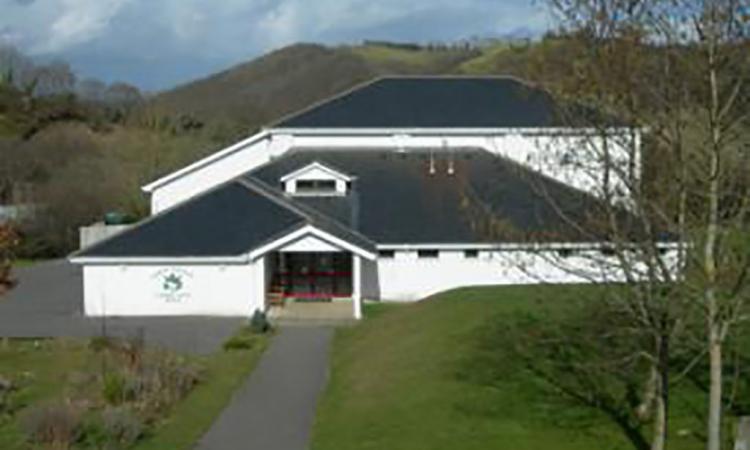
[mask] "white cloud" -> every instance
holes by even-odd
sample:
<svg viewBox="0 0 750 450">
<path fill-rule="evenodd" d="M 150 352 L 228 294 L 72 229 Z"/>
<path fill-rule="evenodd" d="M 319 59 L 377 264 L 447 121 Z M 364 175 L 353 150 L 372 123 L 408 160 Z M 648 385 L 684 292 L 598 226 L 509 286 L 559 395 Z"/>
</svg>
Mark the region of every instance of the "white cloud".
<svg viewBox="0 0 750 450">
<path fill-rule="evenodd" d="M 71 61 L 75 67 L 84 68 L 84 76 L 94 75 L 108 79 L 125 77 L 143 85 L 162 85 L 178 78 L 184 80 L 246 60 L 280 46 L 300 41 L 333 44 L 354 42 L 367 39 L 414 40 L 421 42 L 503 34 L 523 29 L 544 30 L 544 17 L 532 0 L 194 0 L 0 0 L 0 42 L 11 42 L 25 52 L 44 58 L 58 57 Z"/>
<path fill-rule="evenodd" d="M 42 36 L 29 50 L 32 54 L 40 54 L 53 53 L 88 42 L 98 37 L 105 32 L 111 20 L 116 16 L 123 6 L 131 0 L 57 0 L 59 13 L 49 25 L 46 31 Z"/>
</svg>

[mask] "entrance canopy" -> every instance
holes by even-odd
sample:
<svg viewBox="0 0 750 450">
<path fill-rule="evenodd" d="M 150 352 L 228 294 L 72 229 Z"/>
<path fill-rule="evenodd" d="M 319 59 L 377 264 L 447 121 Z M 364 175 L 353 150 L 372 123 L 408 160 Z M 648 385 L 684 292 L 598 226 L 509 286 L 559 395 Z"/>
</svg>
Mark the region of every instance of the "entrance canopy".
<svg viewBox="0 0 750 450">
<path fill-rule="evenodd" d="M 253 260 L 273 251 L 292 252 L 348 252 L 368 260 L 376 260 L 376 255 L 374 249 L 368 248 L 370 246 L 360 246 L 348 239 L 346 240 L 329 232 L 312 225 L 307 225 L 283 236 L 258 248 L 250 253 L 250 258 Z"/>
</svg>

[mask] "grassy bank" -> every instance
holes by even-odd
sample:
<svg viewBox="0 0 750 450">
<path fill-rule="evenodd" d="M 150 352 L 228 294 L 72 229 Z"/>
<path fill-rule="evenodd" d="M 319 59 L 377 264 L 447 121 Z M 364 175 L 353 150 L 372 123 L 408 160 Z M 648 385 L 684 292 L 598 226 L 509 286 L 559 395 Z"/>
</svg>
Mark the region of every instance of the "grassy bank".
<svg viewBox="0 0 750 450">
<path fill-rule="evenodd" d="M 334 342 L 331 382 L 320 404 L 314 434 L 313 448 L 317 450 L 350 449 L 498 449 L 519 450 L 549 448 L 557 450 L 596 450 L 633 448 L 620 429 L 602 413 L 576 404 L 553 392 L 545 383 L 525 370 L 522 361 L 513 360 L 513 352 L 505 352 L 514 342 L 495 342 L 499 359 L 492 348 L 488 350 L 484 334 L 498 324 L 510 324 L 534 318 L 545 326 L 554 327 L 572 309 L 585 307 L 593 293 L 590 288 L 571 287 L 517 287 L 464 289 L 447 293 L 425 302 L 406 305 L 376 305 L 370 308 L 367 320 L 358 327 L 339 331 Z M 672 442 L 677 449 L 701 448 L 695 438 L 675 435 Z M 675 414 L 683 414 L 685 409 L 677 405 Z"/>
</svg>

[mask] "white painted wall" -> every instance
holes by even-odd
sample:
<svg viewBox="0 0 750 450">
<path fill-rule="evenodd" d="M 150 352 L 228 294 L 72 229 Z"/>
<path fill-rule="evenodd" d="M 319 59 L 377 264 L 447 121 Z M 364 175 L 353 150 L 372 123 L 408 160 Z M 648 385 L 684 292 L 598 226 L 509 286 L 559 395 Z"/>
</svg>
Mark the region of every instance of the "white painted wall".
<svg viewBox="0 0 750 450">
<path fill-rule="evenodd" d="M 280 248 L 279 251 L 284 252 L 337 252 L 344 251 L 343 249 L 328 242 L 311 235 L 307 235 L 288 244 Z"/>
<path fill-rule="evenodd" d="M 213 159 L 208 165 L 197 164 L 196 169 L 161 185 L 153 186 L 151 196 L 152 215 L 173 206 L 262 165 L 283 154 L 293 147 L 306 147 L 316 149 L 357 148 L 379 150 L 389 148 L 403 148 L 404 152 L 410 149 L 474 147 L 483 149 L 525 165 L 557 180 L 596 195 L 601 195 L 604 168 L 605 140 L 557 130 L 528 132 L 498 129 L 494 131 L 464 131 L 448 130 L 443 134 L 433 131 L 405 133 L 394 130 L 386 132 L 373 132 L 366 130 L 352 131 L 348 134 L 338 131 L 309 133 L 304 130 L 272 130 L 246 140 L 247 144 L 238 143 L 222 157 Z M 640 177 L 640 158 L 637 151 L 631 158 L 629 139 L 620 135 L 615 139 L 606 139 L 607 157 L 621 166 L 624 170 L 619 174 L 612 174 L 610 188 L 615 188 L 627 180 L 617 179 L 628 176 Z"/>
<path fill-rule="evenodd" d="M 446 290 L 469 286 L 533 284 L 546 283 L 554 284 L 585 283 L 596 281 L 614 282 L 623 281 L 623 276 L 614 260 L 604 256 L 597 250 L 581 251 L 565 258 L 560 257 L 556 250 L 542 251 L 513 250 L 491 251 L 480 251 L 478 258 L 465 258 L 463 251 L 442 250 L 438 259 L 418 258 L 416 251 L 397 251 L 393 259 L 378 259 L 377 271 L 369 270 L 363 271 L 366 298 L 378 298 L 385 301 L 415 301 Z M 665 256 L 668 260 L 677 256 L 675 251 Z"/>
<path fill-rule="evenodd" d="M 152 215 L 164 210 L 233 179 L 252 169 L 270 161 L 272 157 L 282 154 L 293 145 L 293 140 L 290 136 L 276 135 L 259 135 L 259 138 L 249 138 L 244 146 L 242 143 L 235 144 L 236 148 L 222 157 L 215 160 L 171 181 L 159 186 L 154 187 L 151 193 L 151 211 Z"/>
<path fill-rule="evenodd" d="M 260 258 L 259 263 L 243 265 L 201 265 L 197 264 L 165 265 L 87 265 L 83 266 L 84 292 L 84 311 L 87 316 L 160 316 L 183 315 L 236 316 L 249 316 L 257 309 L 264 307 L 264 261 Z M 183 288 L 171 294 L 163 289 L 164 275 L 177 273 L 183 281 Z"/>
<path fill-rule="evenodd" d="M 106 225 L 103 221 L 92 225 L 79 228 L 79 248 L 83 249 L 123 232 L 132 227 L 132 225 Z"/>
</svg>

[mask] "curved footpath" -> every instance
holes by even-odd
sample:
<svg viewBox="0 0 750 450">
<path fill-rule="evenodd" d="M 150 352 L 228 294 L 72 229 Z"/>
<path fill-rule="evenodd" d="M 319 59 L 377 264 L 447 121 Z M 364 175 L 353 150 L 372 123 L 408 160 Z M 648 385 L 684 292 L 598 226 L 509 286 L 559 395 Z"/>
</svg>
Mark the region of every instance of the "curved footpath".
<svg viewBox="0 0 750 450">
<path fill-rule="evenodd" d="M 329 348 L 333 332 L 332 328 L 320 327 L 287 326 L 280 329 L 251 375 L 236 393 L 227 407 L 197 445 L 198 450 L 302 450 L 307 448 L 318 399 L 328 379 Z"/>
</svg>

